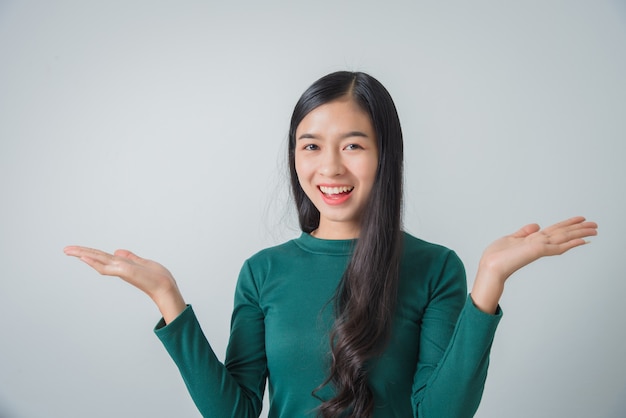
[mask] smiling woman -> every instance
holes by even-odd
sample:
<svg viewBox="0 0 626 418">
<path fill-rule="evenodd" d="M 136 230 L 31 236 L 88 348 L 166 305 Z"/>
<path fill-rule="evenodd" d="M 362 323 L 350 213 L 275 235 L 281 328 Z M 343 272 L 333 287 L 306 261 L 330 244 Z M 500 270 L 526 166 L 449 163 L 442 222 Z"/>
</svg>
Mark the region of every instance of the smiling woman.
<svg viewBox="0 0 626 418">
<path fill-rule="evenodd" d="M 321 214 L 318 228 L 310 233 L 316 238 L 339 239 L 357 238 L 360 227 L 360 218 L 374 183 L 378 162 L 378 151 L 376 135 L 369 116 L 350 96 L 346 96 L 320 106 L 309 113 L 302 119 L 296 131 L 297 143 L 295 149 L 295 166 L 299 184 Z"/>
<path fill-rule="evenodd" d="M 171 273 L 161 265 L 121 249 L 112 254 L 79 246 L 65 247 L 66 254 L 77 257 L 102 274 L 118 276 L 148 294 L 164 315 L 154 330 L 178 366 L 192 398 L 204 417 L 259 417 L 266 381 L 270 386 L 270 417 L 388 417 L 453 418 L 472 417 L 480 403 L 494 334 L 502 313 L 498 306 L 505 282 L 514 272 L 542 257 L 561 254 L 585 243 L 585 238 L 597 234 L 597 225 L 577 216 L 544 229 L 533 223 L 492 243 L 483 253 L 471 293 L 468 297 L 463 265 L 453 251 L 409 235 L 401 229 L 403 143 L 399 119 L 389 92 L 375 79 L 365 73 L 337 72 L 321 78 L 305 91 L 295 107 L 290 124 L 288 150 L 292 189 L 302 232 L 299 237 L 255 254 L 244 263 L 238 280 L 228 348 L 224 364 L 218 360 L 201 329 L 191 306 L 186 304 Z"/>
</svg>

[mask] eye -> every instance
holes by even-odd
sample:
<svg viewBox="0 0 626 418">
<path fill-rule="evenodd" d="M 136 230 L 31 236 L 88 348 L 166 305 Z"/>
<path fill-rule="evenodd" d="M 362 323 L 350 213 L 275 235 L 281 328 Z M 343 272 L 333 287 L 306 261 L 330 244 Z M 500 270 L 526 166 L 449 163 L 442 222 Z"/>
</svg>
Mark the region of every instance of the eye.
<svg viewBox="0 0 626 418">
<path fill-rule="evenodd" d="M 349 144 L 344 148 L 347 150 L 354 150 L 363 149 L 363 147 L 361 145 L 357 144 Z"/>
<path fill-rule="evenodd" d="M 303 147 L 303 150 L 311 151 L 319 149 L 319 147 L 317 145 L 313 144 L 308 144 Z"/>
</svg>

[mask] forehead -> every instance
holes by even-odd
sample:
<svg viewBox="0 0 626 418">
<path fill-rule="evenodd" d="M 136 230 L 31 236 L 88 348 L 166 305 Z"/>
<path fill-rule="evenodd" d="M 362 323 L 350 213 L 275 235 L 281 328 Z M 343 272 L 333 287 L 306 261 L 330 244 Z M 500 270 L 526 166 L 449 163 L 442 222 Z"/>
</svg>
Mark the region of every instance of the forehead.
<svg viewBox="0 0 626 418">
<path fill-rule="evenodd" d="M 365 111 L 352 98 L 344 97 L 321 105 L 314 109 L 305 116 L 299 124 L 296 130 L 297 134 L 310 133 L 310 131 L 321 132 L 329 132 L 349 130 L 362 130 L 370 133 L 374 132 L 373 125 L 369 114 Z"/>
</svg>

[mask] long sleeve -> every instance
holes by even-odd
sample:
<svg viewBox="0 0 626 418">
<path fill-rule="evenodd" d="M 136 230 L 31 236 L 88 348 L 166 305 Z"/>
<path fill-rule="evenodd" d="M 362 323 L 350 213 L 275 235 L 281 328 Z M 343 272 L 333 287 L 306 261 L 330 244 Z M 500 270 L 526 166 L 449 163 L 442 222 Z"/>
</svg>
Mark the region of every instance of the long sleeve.
<svg viewBox="0 0 626 418">
<path fill-rule="evenodd" d="M 202 331 L 191 306 L 167 326 L 162 319 L 154 330 L 157 335 L 178 367 L 190 394 L 201 414 L 206 417 L 231 417 L 235 418 L 256 417 L 260 415 L 267 372 L 265 353 L 263 313 L 258 305 L 258 293 L 247 264 L 241 270 L 235 294 L 235 305 L 231 325 L 231 334 L 225 364 L 220 363 Z"/>
<path fill-rule="evenodd" d="M 430 301 L 425 310 L 422 322 L 418 365 L 414 380 L 412 401 L 414 408 L 414 416 L 421 418 L 461 418 L 472 417 L 478 408 L 482 396 L 489 360 L 489 355 L 495 331 L 502 314 L 500 308 L 495 315 L 486 314 L 477 309 L 466 292 L 466 283 L 464 270 L 461 262 L 454 253 L 450 251 L 438 281 L 434 284 Z"/>
<path fill-rule="evenodd" d="M 331 300 L 348 262 L 354 243 L 350 240 L 320 240 L 303 233 L 300 238 L 259 252 L 245 262 L 237 283 L 229 344 L 223 364 L 218 360 L 201 329 L 190 306 L 167 326 L 161 321 L 155 331 L 177 365 L 193 400 L 202 414 L 207 417 L 259 418 L 266 382 L 270 389 L 269 418 L 314 417 L 321 400 L 315 395 L 332 396 L 332 388 L 325 387 L 325 392 L 312 393 L 327 377 L 329 356 L 329 335 L 333 320 Z M 406 234 L 395 318 L 389 341 L 383 354 L 371 363 L 368 380 L 376 402 L 374 417 L 465 418 L 473 416 L 480 401 L 488 365 L 489 350 L 500 315 L 488 315 L 479 311 L 468 296 L 463 265 L 453 251 L 418 239 Z"/>
</svg>

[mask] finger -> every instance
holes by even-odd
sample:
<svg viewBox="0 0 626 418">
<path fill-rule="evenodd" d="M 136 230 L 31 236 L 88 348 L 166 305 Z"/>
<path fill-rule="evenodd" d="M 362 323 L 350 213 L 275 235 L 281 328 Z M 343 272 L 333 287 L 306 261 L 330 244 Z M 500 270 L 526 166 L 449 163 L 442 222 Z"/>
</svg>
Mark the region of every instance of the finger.
<svg viewBox="0 0 626 418">
<path fill-rule="evenodd" d="M 585 229 L 593 229 L 597 231 L 598 228 L 598 224 L 594 222 L 584 222 L 580 224 L 579 223 L 579 227 Z"/>
<path fill-rule="evenodd" d="M 99 273 L 103 275 L 119 275 L 119 273 L 114 265 L 110 264 L 111 263 L 104 262 L 100 259 L 94 258 L 84 255 L 79 257 L 79 259 L 91 267 Z"/>
<path fill-rule="evenodd" d="M 79 259 L 97 271 L 102 274 L 105 265 L 100 261 L 90 257 L 86 256 L 81 256 Z"/>
<path fill-rule="evenodd" d="M 550 255 L 560 255 L 576 247 L 584 245 L 588 243 L 588 242 L 581 238 L 577 239 L 573 239 L 561 244 L 551 246 L 553 250 Z"/>
<path fill-rule="evenodd" d="M 585 218 L 581 216 L 576 216 L 557 223 L 543 229 L 544 233 L 550 234 L 552 231 L 573 226 L 573 225 L 582 224 L 585 220 Z"/>
<path fill-rule="evenodd" d="M 569 229 L 558 232 L 548 236 L 549 242 L 553 244 L 561 244 L 569 241 L 581 239 L 588 237 L 597 235 L 597 229 L 593 228 L 576 228 L 574 229 Z"/>
<path fill-rule="evenodd" d="M 134 276 L 141 267 L 136 263 L 129 259 L 108 254 L 97 254 L 94 256 L 85 255 L 79 258 L 83 261 L 88 264 L 101 274 L 111 276 L 116 276 L 128 281 L 129 278 Z"/>
<path fill-rule="evenodd" d="M 67 246 L 65 247 L 64 247 L 63 251 L 66 255 L 75 256 L 76 256 L 85 249 L 85 247 L 77 246 Z"/>
<path fill-rule="evenodd" d="M 523 238 L 540 230 L 540 226 L 538 224 L 532 223 L 534 224 L 530 224 L 526 225 L 512 235 L 514 237 L 519 238 Z"/>
<path fill-rule="evenodd" d="M 558 227 L 554 226 L 545 229 L 540 232 L 545 235 L 550 237 L 553 236 L 557 236 L 570 235 L 575 237 L 581 234 L 583 234 L 579 236 L 585 236 L 596 235 L 598 226 L 595 222 L 580 222 L 582 223 L 568 224 L 562 224 Z"/>
<path fill-rule="evenodd" d="M 131 264 L 132 262 L 125 258 L 115 256 L 100 250 L 86 247 L 76 246 L 69 246 L 64 249 L 64 252 L 68 255 L 73 256 L 78 258 L 94 269 L 99 273 L 105 275 L 117 276 L 121 277 L 127 274 L 132 268 Z"/>
<path fill-rule="evenodd" d="M 114 255 L 120 257 L 132 260 L 133 261 L 139 261 L 143 260 L 143 259 L 135 254 L 128 250 L 123 249 L 119 249 L 114 252 Z"/>
<path fill-rule="evenodd" d="M 112 255 L 103 251 L 91 248 L 79 246 L 68 246 L 64 248 L 64 254 L 77 257 L 85 256 L 94 257 L 101 257 L 105 256 L 112 257 Z"/>
<path fill-rule="evenodd" d="M 114 252 L 114 256 L 120 257 L 131 261 L 140 265 L 145 266 L 149 264 L 150 262 L 151 261 L 138 256 L 132 252 L 128 250 L 123 249 L 119 249 Z"/>
</svg>

